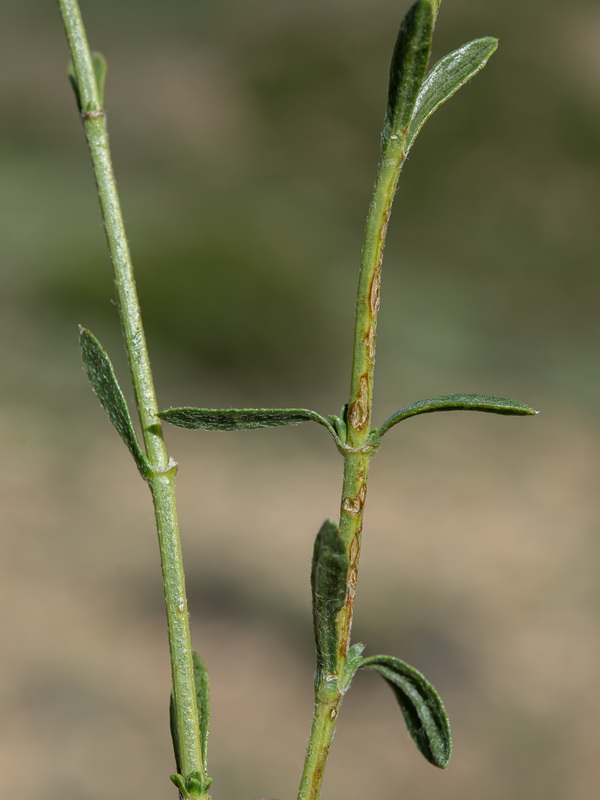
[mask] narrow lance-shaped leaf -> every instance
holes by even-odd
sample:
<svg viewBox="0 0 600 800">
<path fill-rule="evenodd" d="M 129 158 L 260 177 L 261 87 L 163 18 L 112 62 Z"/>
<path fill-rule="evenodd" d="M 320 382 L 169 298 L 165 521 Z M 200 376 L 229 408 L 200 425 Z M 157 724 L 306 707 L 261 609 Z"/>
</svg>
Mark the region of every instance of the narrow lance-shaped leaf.
<svg viewBox="0 0 600 800">
<path fill-rule="evenodd" d="M 403 408 L 391 416 L 377 429 L 372 432 L 371 439 L 374 443 L 379 442 L 383 435 L 392 427 L 403 420 L 416 415 L 441 411 L 452 411 L 459 410 L 476 411 L 506 415 L 534 415 L 539 412 L 527 405 L 508 398 L 482 394 L 451 394 L 419 401 Z"/>
<path fill-rule="evenodd" d="M 207 771 L 208 739 L 210 719 L 210 690 L 208 674 L 205 664 L 195 651 L 192 654 L 197 708 L 198 712 L 200 735 L 202 761 L 206 773 Z"/>
<path fill-rule="evenodd" d="M 183 779 L 181 774 L 182 770 L 181 755 L 181 751 L 179 737 L 179 733 L 174 695 L 173 690 L 171 690 L 169 708 L 169 713 L 170 729 L 178 776 Z M 175 776 L 172 776 L 173 781 Z"/>
<path fill-rule="evenodd" d="M 348 567 L 348 560 L 345 548 L 336 523 L 326 519 L 317 535 L 314 547 L 311 578 L 313 614 L 313 622 L 317 654 L 317 671 L 322 674 L 331 674 L 336 673 L 339 643 L 337 627 L 337 615 L 344 605 L 347 587 L 346 583 Z"/>
<path fill-rule="evenodd" d="M 437 692 L 421 673 L 401 660 L 392 656 L 379 655 L 365 658 L 360 663 L 358 667 L 378 672 L 388 683 L 392 689 L 400 706 L 409 732 L 419 750 L 429 762 L 438 767 L 445 768 L 449 762 L 452 750 L 452 741 L 449 721 L 442 701 Z"/>
<path fill-rule="evenodd" d="M 408 152 L 421 128 L 438 107 L 453 95 L 479 71 L 483 68 L 498 46 L 498 40 L 492 37 L 485 37 L 468 43 L 447 55 L 438 61 L 426 76 L 415 102 L 406 139 L 405 152 Z"/>
<path fill-rule="evenodd" d="M 142 476 L 147 477 L 150 467 L 145 454 L 139 444 L 125 398 L 118 383 L 113 367 L 107 354 L 98 340 L 90 331 L 82 328 L 80 332 L 80 344 L 84 368 L 94 391 L 113 425 L 130 451 Z"/>
<path fill-rule="evenodd" d="M 420 0 L 411 7 L 402 21 L 393 53 L 390 71 L 388 103 L 383 132 L 383 147 L 387 145 L 391 136 L 404 138 L 427 67 L 430 54 L 434 20 L 431 2 Z"/>
<path fill-rule="evenodd" d="M 210 718 L 210 691 L 208 675 L 205 664 L 195 651 L 192 656 L 197 708 L 198 714 L 202 764 L 206 775 L 208 772 L 208 741 Z M 181 786 L 179 778 L 183 779 L 180 753 L 181 753 L 176 711 L 173 690 L 170 697 L 170 725 L 178 776 L 171 776 L 177 786 Z M 203 785 L 207 789 L 212 781 L 210 778 Z M 196 776 L 192 774 L 192 779 L 196 782 Z"/>
<path fill-rule="evenodd" d="M 231 408 L 221 409 L 214 409 L 187 407 L 165 409 L 159 413 L 160 418 L 165 421 L 176 426 L 191 429 L 211 431 L 225 431 L 244 430 L 274 427 L 299 424 L 307 421 L 314 421 L 326 427 L 335 439 L 339 438 L 332 422 L 316 412 L 306 409 L 281 409 L 265 408 L 235 409 Z"/>
</svg>

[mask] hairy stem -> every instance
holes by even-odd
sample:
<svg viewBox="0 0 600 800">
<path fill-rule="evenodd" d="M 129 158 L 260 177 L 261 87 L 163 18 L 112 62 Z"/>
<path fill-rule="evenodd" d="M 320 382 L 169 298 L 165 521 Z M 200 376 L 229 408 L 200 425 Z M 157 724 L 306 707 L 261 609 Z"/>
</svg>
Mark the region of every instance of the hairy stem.
<svg viewBox="0 0 600 800">
<path fill-rule="evenodd" d="M 79 93 L 81 113 L 90 154 L 117 289 L 118 303 L 143 438 L 151 470 L 148 480 L 154 505 L 164 583 L 173 684 L 183 775 L 197 770 L 205 781 L 207 777 L 202 763 L 184 575 L 174 490 L 176 464 L 170 462 L 163 437 L 131 260 L 112 166 L 105 115 L 97 85 L 91 56 L 77 0 L 58 0 L 68 41 Z"/>
<path fill-rule="evenodd" d="M 317 675 L 313 723 L 297 800 L 318 800 L 329 749 L 334 734 L 339 710 L 346 688 L 342 684 L 350 642 L 354 604 L 357 582 L 364 508 L 372 449 L 367 444 L 371 420 L 377 320 L 380 303 L 381 268 L 389 218 L 399 175 L 405 158 L 402 138 L 391 136 L 382 153 L 366 225 L 356 303 L 352 370 L 347 422 L 347 445 L 353 449 L 344 456 L 344 473 L 339 528 L 348 556 L 347 592 L 345 603 L 337 618 L 340 641 L 336 676 Z"/>
</svg>

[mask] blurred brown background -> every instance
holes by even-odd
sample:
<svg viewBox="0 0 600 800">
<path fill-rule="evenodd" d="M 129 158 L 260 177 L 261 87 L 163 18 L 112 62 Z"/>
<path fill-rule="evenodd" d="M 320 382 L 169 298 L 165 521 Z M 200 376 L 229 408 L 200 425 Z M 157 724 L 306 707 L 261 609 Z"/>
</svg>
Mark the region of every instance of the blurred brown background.
<svg viewBox="0 0 600 800">
<path fill-rule="evenodd" d="M 600 148 L 600 8 L 595 0 L 445 0 L 438 23 L 435 57 L 478 35 L 497 34 L 502 45 L 485 72 L 435 115 L 421 134 L 401 180 L 386 256 L 377 369 L 375 422 L 415 399 L 455 391 L 485 391 L 516 397 L 544 411 L 534 420 L 451 413 L 422 417 L 393 430 L 373 465 L 354 635 L 369 651 L 394 653 L 426 672 L 446 700 L 455 735 L 455 757 L 446 773 L 426 765 L 409 740 L 390 691 L 375 674 L 360 674 L 344 704 L 323 797 L 429 800 L 577 800 L 598 795 L 600 560 L 598 511 L 600 366 L 598 360 Z M 336 413 L 347 393 L 354 293 L 363 224 L 375 169 L 390 53 L 406 3 L 387 0 L 213 1 L 106 0 L 81 3 L 91 41 L 108 58 L 107 104 L 113 148 L 161 404 L 304 406 Z M 2 626 L 0 796 L 32 800 L 160 799 L 174 796 L 167 714 L 169 671 L 158 560 L 149 495 L 83 378 L 77 347 L 78 322 L 97 333 L 127 381 L 111 278 L 84 142 L 66 75 L 67 51 L 55 3 L 32 0 L 0 8 L 2 335 Z M 338 512 L 341 461 L 324 430 L 305 427 L 234 434 L 167 433 L 170 450 L 180 464 L 179 495 L 195 645 L 209 664 L 213 693 L 211 764 L 216 800 L 295 796 L 310 719 L 313 658 L 308 581 L 312 540 L 323 519 Z"/>
</svg>

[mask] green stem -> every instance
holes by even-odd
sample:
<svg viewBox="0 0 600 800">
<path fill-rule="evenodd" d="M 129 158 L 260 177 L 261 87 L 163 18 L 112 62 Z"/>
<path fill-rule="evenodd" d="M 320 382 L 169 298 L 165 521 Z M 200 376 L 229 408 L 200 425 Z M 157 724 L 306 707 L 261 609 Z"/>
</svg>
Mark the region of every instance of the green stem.
<svg viewBox="0 0 600 800">
<path fill-rule="evenodd" d="M 403 139 L 391 136 L 382 153 L 366 225 L 356 303 L 352 371 L 348 413 L 347 444 L 353 450 L 344 456 L 344 473 L 339 528 L 348 556 L 347 593 L 345 603 L 337 618 L 340 644 L 336 676 L 316 676 L 313 723 L 297 800 L 318 800 L 326 761 L 346 687 L 340 682 L 344 674 L 350 641 L 359 562 L 368 473 L 373 451 L 367 444 L 371 421 L 377 321 L 380 302 L 381 270 L 388 223 L 398 179 L 405 158 Z"/>
<path fill-rule="evenodd" d="M 105 115 L 95 78 L 92 59 L 77 0 L 58 0 L 68 41 L 77 82 L 84 129 L 90 153 L 117 290 L 118 302 L 143 438 L 152 473 L 148 479 L 154 505 L 164 583 L 174 695 L 180 743 L 181 761 L 184 776 L 196 770 L 206 780 L 205 767 L 202 763 L 184 575 L 174 490 L 176 466 L 169 458 L 163 437 L 130 254 L 112 166 Z"/>
</svg>

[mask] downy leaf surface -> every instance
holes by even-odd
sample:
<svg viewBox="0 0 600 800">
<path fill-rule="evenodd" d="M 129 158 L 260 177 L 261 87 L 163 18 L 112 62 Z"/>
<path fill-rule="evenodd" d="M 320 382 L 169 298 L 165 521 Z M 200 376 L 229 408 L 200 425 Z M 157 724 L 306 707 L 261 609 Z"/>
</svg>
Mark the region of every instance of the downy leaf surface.
<svg viewBox="0 0 600 800">
<path fill-rule="evenodd" d="M 210 691 L 208 675 L 205 664 L 194 650 L 192 657 L 197 709 L 198 715 L 202 763 L 206 775 L 208 771 L 207 757 L 208 753 L 208 741 L 210 718 Z M 182 773 L 181 755 L 178 725 L 173 691 L 171 691 L 169 713 L 170 711 L 170 726 L 178 774 Z"/>
<path fill-rule="evenodd" d="M 117 380 L 112 364 L 106 352 L 96 337 L 89 331 L 82 328 L 80 332 L 80 343 L 83 363 L 85 371 L 95 393 L 113 425 L 130 451 L 142 476 L 146 478 L 151 470 L 145 454 L 139 444 L 125 398 Z"/>
<path fill-rule="evenodd" d="M 326 427 L 332 434 L 337 435 L 331 422 L 316 412 L 306 409 L 273 409 L 269 408 L 233 409 L 212 409 L 188 407 L 181 407 L 164 410 L 158 413 L 161 419 L 179 427 L 211 431 L 231 431 L 273 427 L 297 424 L 308 421 L 314 421 Z"/>
<path fill-rule="evenodd" d="M 208 674 L 205 664 L 195 651 L 192 654 L 197 708 L 198 712 L 200 735 L 202 761 L 206 773 L 207 771 L 208 740 L 210 720 L 210 688 Z"/>
<path fill-rule="evenodd" d="M 419 750 L 429 762 L 438 767 L 445 768 L 449 762 L 452 750 L 452 741 L 449 721 L 443 703 L 436 690 L 419 671 L 394 656 L 378 655 L 363 659 L 358 667 L 375 671 L 381 675 L 392 689 L 400 706 L 408 731 Z"/>
<path fill-rule="evenodd" d="M 458 410 L 475 411 L 507 415 L 534 415 L 539 412 L 529 406 L 513 399 L 485 394 L 451 394 L 418 401 L 403 408 L 391 416 L 377 429 L 372 432 L 371 437 L 374 443 L 379 442 L 384 434 L 392 427 L 407 418 L 421 414 L 442 411 L 454 411 Z"/>
<path fill-rule="evenodd" d="M 407 154 L 422 127 L 435 110 L 455 93 L 479 71 L 483 68 L 498 46 L 498 40 L 492 37 L 485 37 L 467 43 L 439 60 L 426 76 L 418 94 L 411 117 L 404 150 Z"/>
<path fill-rule="evenodd" d="M 311 575 L 313 622 L 317 655 L 317 669 L 320 674 L 334 674 L 337 668 L 339 641 L 337 626 L 337 615 L 344 605 L 347 587 L 348 558 L 337 524 L 331 520 L 326 520 L 321 527 L 315 541 Z"/>
<path fill-rule="evenodd" d="M 383 147 L 387 144 L 391 136 L 404 139 L 425 74 L 430 56 L 434 22 L 433 9 L 430 1 L 418 0 L 409 10 L 401 23 L 392 58 L 390 69 L 388 103 L 383 132 Z"/>
</svg>

